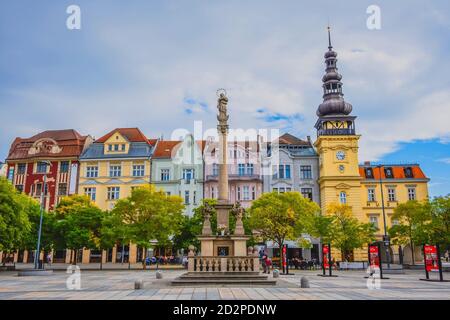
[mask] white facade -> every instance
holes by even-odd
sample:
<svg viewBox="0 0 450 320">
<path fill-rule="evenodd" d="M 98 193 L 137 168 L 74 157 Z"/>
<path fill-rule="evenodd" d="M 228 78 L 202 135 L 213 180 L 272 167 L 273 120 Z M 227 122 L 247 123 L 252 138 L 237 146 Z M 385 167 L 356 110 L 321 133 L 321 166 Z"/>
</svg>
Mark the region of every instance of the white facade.
<svg viewBox="0 0 450 320">
<path fill-rule="evenodd" d="M 171 149 L 169 157 L 153 157 L 151 168 L 151 182 L 158 189 L 163 189 L 167 194 L 174 195 L 178 195 L 182 198 L 185 205 L 185 215 L 193 216 L 193 209 L 199 206 L 203 198 L 203 180 L 204 180 L 202 152 L 202 147 L 201 143 L 197 143 L 194 139 L 192 135 L 187 135 L 183 141 L 181 141 Z M 164 143 L 164 140 L 157 143 Z"/>
</svg>

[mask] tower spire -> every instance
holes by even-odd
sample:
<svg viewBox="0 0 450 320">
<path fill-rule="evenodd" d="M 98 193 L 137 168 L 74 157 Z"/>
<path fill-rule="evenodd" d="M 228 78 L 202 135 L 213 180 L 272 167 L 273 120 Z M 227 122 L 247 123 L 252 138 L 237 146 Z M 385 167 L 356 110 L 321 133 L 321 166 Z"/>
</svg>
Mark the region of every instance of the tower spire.
<svg viewBox="0 0 450 320">
<path fill-rule="evenodd" d="M 331 29 L 329 23 L 327 28 L 328 32 L 328 40 L 329 44 L 328 48 L 330 52 L 331 51 L 333 47 L 332 48 L 331 39 L 331 31 L 330 31 Z"/>
</svg>

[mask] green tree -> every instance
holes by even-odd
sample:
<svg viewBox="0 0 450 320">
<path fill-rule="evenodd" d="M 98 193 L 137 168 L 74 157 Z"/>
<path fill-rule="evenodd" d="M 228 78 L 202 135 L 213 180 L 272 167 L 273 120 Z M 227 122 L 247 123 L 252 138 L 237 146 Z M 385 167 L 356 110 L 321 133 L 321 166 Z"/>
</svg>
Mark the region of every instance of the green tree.
<svg viewBox="0 0 450 320">
<path fill-rule="evenodd" d="M 389 228 L 388 232 L 391 237 L 394 244 L 401 245 L 410 245 L 412 259 L 412 263 L 415 264 L 414 246 L 428 241 L 430 237 L 430 230 L 431 216 L 429 203 L 425 202 L 419 202 L 415 200 L 410 200 L 410 201 L 400 204 L 396 207 L 392 216 L 392 220 L 397 220 L 398 224 Z"/>
<path fill-rule="evenodd" d="M 33 200 L 25 195 L 15 190 L 15 189 L 9 181 L 2 177 L 0 179 L 0 249 L 3 253 L 3 265 L 6 261 L 5 256 L 12 251 L 18 249 L 20 245 L 27 235 L 31 230 L 31 224 L 28 217 L 30 211 L 36 210 L 37 203 Z"/>
<path fill-rule="evenodd" d="M 120 225 L 118 229 L 124 236 L 124 240 L 134 243 L 148 249 L 151 240 L 156 240 L 161 247 L 171 245 L 171 237 L 177 233 L 180 228 L 183 221 L 183 211 L 184 207 L 181 197 L 177 196 L 170 196 L 162 191 L 158 191 L 152 186 L 134 189 L 129 197 L 118 201 L 115 206 L 112 213 L 116 216 Z M 143 261 L 143 270 L 146 266 L 145 262 L 147 249 L 145 251 Z"/>
<path fill-rule="evenodd" d="M 370 223 L 361 223 L 358 219 L 353 216 L 351 206 L 332 203 L 327 208 L 327 215 L 332 217 L 332 222 L 330 227 L 329 225 L 329 233 L 330 241 L 332 245 L 340 250 L 342 259 L 348 261 L 350 260 L 350 253 L 355 249 L 361 248 L 375 240 L 375 236 L 376 228 Z M 325 224 L 329 222 L 324 219 Z"/>
<path fill-rule="evenodd" d="M 437 197 L 432 200 L 430 204 L 431 219 L 430 230 L 430 235 L 429 239 L 430 243 L 438 243 L 443 244 L 447 249 L 450 244 L 450 195 L 446 195 L 448 196 Z"/>
<path fill-rule="evenodd" d="M 100 246 L 100 234 L 103 218 L 103 211 L 93 204 L 88 197 L 84 196 L 75 195 L 62 198 L 55 210 L 55 227 L 58 241 L 56 241 L 58 248 L 66 248 L 74 250 L 75 254 L 73 258 L 73 264 L 77 264 L 77 251 L 84 248 L 91 249 L 98 249 Z"/>
<path fill-rule="evenodd" d="M 314 216 L 307 230 L 310 235 L 316 238 L 320 238 L 322 243 L 326 244 L 332 242 L 334 234 L 333 235 L 334 227 L 333 223 L 334 219 L 334 216 L 324 215 L 319 214 Z"/>
<path fill-rule="evenodd" d="M 254 201 L 249 211 L 249 225 L 254 231 L 259 233 L 264 240 L 270 240 L 278 244 L 279 248 L 283 246 L 286 240 L 295 240 L 308 230 L 312 220 L 320 211 L 319 205 L 303 197 L 297 192 L 292 192 L 282 193 L 272 192 L 263 194 L 261 197 Z"/>
</svg>

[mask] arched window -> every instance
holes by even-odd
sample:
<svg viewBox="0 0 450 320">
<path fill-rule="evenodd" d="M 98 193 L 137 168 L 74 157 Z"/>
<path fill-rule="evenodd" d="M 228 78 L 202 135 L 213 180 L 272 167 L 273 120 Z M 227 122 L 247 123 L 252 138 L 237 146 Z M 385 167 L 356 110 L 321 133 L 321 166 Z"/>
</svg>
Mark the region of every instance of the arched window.
<svg viewBox="0 0 450 320">
<path fill-rule="evenodd" d="M 342 204 L 346 204 L 347 202 L 347 197 L 346 192 L 342 191 L 341 193 L 340 191 L 340 203 Z"/>
</svg>

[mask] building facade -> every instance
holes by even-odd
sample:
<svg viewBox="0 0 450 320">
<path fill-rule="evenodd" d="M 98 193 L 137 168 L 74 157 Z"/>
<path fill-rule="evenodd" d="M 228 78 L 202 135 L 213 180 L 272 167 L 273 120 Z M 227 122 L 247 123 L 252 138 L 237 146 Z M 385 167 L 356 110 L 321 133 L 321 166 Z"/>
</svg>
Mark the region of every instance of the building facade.
<svg viewBox="0 0 450 320">
<path fill-rule="evenodd" d="M 41 202 L 41 196 L 44 191 L 45 197 L 45 202 L 44 206 L 46 210 L 52 210 L 58 203 L 61 197 L 77 193 L 78 188 L 79 168 L 79 157 L 81 153 L 87 149 L 92 142 L 91 136 L 83 136 L 74 130 L 48 130 L 40 133 L 30 138 L 16 138 L 12 144 L 6 161 L 7 165 L 7 177 L 18 190 L 27 194 Z M 44 187 L 44 179 L 46 183 Z"/>
<path fill-rule="evenodd" d="M 195 141 L 193 135 L 189 134 L 181 141 L 175 141 L 161 140 L 157 142 L 155 151 L 151 161 L 152 165 L 151 182 L 157 189 L 161 189 L 170 195 L 179 195 L 183 199 L 185 206 L 184 215 L 193 216 L 193 210 L 202 203 L 203 195 L 203 184 L 204 180 L 203 159 L 203 154 L 204 141 Z"/>
<path fill-rule="evenodd" d="M 228 167 L 229 197 L 230 204 L 239 201 L 244 208 L 249 208 L 253 200 L 257 199 L 263 193 L 263 180 L 261 172 L 261 153 L 259 149 L 260 145 L 259 141 L 229 141 L 228 146 L 227 169 Z M 217 141 L 211 140 L 207 141 L 204 153 L 204 161 L 205 179 L 204 190 L 205 198 L 218 199 L 219 152 Z"/>
<path fill-rule="evenodd" d="M 133 188 L 150 184 L 151 159 L 157 140 L 148 138 L 137 128 L 118 128 L 99 138 L 86 149 L 80 156 L 80 163 L 79 194 L 86 195 L 100 208 L 104 210 L 111 210 L 119 199 L 129 197 Z M 142 258 L 142 248 L 137 249 L 135 244 L 119 244 L 104 254 L 105 262 L 127 262 L 134 263 Z M 102 253 L 96 251 L 84 250 L 81 259 L 82 263 L 97 262 Z"/>
<path fill-rule="evenodd" d="M 337 63 L 337 53 L 333 50 L 329 33 L 329 46 L 325 56 L 326 72 L 322 79 L 323 83 L 324 99 L 317 109 L 318 120 L 315 125 L 317 132 L 317 139 L 314 144 L 319 156 L 319 177 L 320 199 L 322 214 L 326 214 L 327 207 L 332 203 L 337 203 L 349 205 L 354 216 L 361 222 L 370 222 L 377 224 L 384 214 L 391 215 L 397 203 L 405 202 L 410 199 L 425 200 L 428 196 L 427 178 L 417 165 L 407 166 L 381 166 L 381 179 L 389 180 L 381 190 L 381 185 L 377 184 L 378 170 L 369 164 L 360 167 L 358 160 L 358 145 L 360 137 L 355 128 L 356 116 L 351 115 L 353 106 L 344 100 L 341 81 L 342 77 L 338 72 Z M 346 253 L 346 257 L 342 257 L 340 252 L 333 250 L 337 261 L 345 259 L 359 261 L 367 261 L 367 249 L 363 248 Z M 381 193 L 383 189 L 383 197 L 388 200 L 396 200 L 386 202 L 380 206 Z M 379 241 L 384 233 L 384 227 L 378 236 Z"/>
<path fill-rule="evenodd" d="M 278 138 L 278 141 L 271 143 L 267 149 L 267 155 L 262 162 L 262 166 L 266 172 L 263 176 L 264 182 L 264 192 L 271 192 L 273 191 L 281 193 L 288 192 L 299 192 L 306 198 L 320 204 L 320 197 L 318 181 L 319 175 L 319 158 L 312 144 L 310 137 L 305 141 L 286 133 Z M 299 247 L 296 241 L 287 241 L 288 248 L 290 257 L 302 257 L 306 259 L 320 259 L 320 240 L 309 237 L 313 246 L 312 249 L 303 249 Z M 278 257 L 278 246 L 270 241 L 267 244 L 268 253 Z"/>
</svg>

